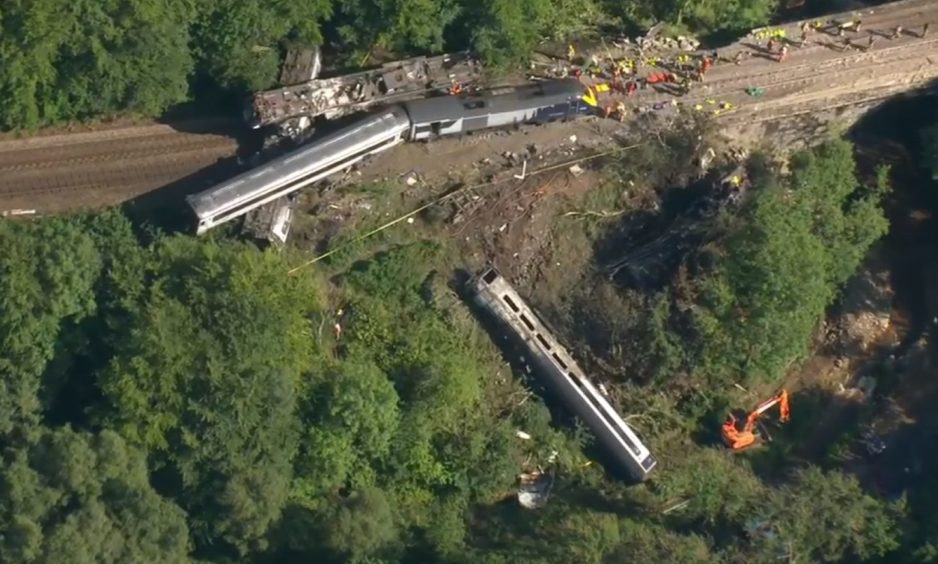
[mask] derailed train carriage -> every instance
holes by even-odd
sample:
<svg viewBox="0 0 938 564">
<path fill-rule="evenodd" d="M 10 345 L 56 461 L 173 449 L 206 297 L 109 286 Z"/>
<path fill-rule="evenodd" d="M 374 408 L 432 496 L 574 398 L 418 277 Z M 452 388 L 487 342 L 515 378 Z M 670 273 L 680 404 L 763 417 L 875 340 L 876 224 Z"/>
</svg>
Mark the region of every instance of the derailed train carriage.
<svg viewBox="0 0 938 564">
<path fill-rule="evenodd" d="M 557 341 L 496 269 L 488 268 L 471 279 L 468 284 L 474 302 L 496 321 L 527 351 L 526 357 L 549 393 L 556 397 L 565 408 L 586 424 L 615 467 L 610 469 L 625 474 L 635 481 L 644 481 L 658 464 L 656 459 L 634 431 L 622 418 L 606 398 L 586 376 L 566 350 Z"/>
<path fill-rule="evenodd" d="M 239 217 L 269 202 L 349 168 L 367 157 L 389 149 L 404 141 L 416 141 L 492 128 L 531 123 L 539 124 L 568 119 L 588 113 L 590 108 L 582 99 L 586 88 L 576 80 L 553 80 L 526 86 L 492 91 L 477 95 L 439 97 L 401 103 L 372 114 L 353 124 L 207 190 L 187 197 L 188 202 L 198 219 L 197 233 L 201 234 L 223 223 Z"/>
</svg>

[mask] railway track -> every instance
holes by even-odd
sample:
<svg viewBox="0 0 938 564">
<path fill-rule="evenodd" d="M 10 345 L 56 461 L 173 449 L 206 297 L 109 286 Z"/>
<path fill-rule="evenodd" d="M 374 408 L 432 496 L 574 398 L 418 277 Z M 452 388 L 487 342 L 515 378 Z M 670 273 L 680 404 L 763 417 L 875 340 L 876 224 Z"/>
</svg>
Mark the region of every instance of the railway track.
<svg viewBox="0 0 938 564">
<path fill-rule="evenodd" d="M 708 74 L 705 81 L 682 98 L 648 89 L 628 101 L 636 106 L 652 106 L 677 99 L 684 105 L 711 107 L 710 101 L 731 103 L 735 110 L 719 117 L 729 125 L 777 120 L 853 105 L 867 104 L 922 86 L 938 79 L 938 3 L 933 0 L 905 0 L 891 4 L 819 18 L 823 21 L 862 18 L 862 33 L 847 33 L 857 47 L 864 45 L 870 32 L 878 35 L 871 50 L 841 51 L 842 38 L 820 32 L 812 32 L 806 47 L 791 49 L 789 59 L 781 64 L 759 53 L 760 46 L 753 36 L 719 50 L 722 59 L 730 59 L 740 49 L 755 53 L 739 65 L 721 61 Z M 190 192 L 222 180 L 234 167 L 213 167 L 219 160 L 232 161 L 239 144 L 228 132 L 231 124 L 187 124 L 173 126 L 162 124 L 136 125 L 91 131 L 0 140 L 0 210 L 24 207 L 50 213 L 72 209 L 112 205 L 172 184 Z M 381 175 L 393 175 L 415 169 L 448 174 L 453 167 L 433 166 L 443 153 L 474 152 L 458 160 L 466 163 L 489 156 L 489 141 L 472 143 L 444 139 L 431 151 L 400 147 L 382 166 Z M 578 124 L 558 124 L 550 126 L 557 140 L 583 130 Z M 790 39 L 800 37 L 799 23 L 782 26 Z M 744 93 L 751 85 L 763 88 L 766 94 L 754 99 Z M 936 35 L 918 38 L 923 23 L 931 23 Z M 887 39 L 898 24 L 907 29 L 900 39 Z"/>
</svg>

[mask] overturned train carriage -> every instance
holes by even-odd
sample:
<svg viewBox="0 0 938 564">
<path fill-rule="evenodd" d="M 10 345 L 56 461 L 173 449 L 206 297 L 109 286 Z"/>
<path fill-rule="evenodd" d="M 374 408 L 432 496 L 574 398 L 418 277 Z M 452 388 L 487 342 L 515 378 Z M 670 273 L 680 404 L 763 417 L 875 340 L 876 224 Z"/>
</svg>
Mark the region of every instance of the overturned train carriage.
<svg viewBox="0 0 938 564">
<path fill-rule="evenodd" d="M 367 116 L 358 122 L 266 163 L 205 191 L 188 197 L 187 201 L 198 218 L 197 232 L 201 234 L 218 225 L 241 216 L 267 203 L 348 168 L 370 155 L 384 151 L 406 140 L 416 141 L 440 136 L 523 123 L 542 123 L 571 118 L 587 112 L 589 107 L 581 100 L 585 88 L 576 80 L 555 80 L 473 96 L 451 96 L 406 102 Z"/>
<path fill-rule="evenodd" d="M 235 177 L 208 190 L 188 197 L 188 202 L 198 218 L 197 232 L 200 234 L 220 224 L 243 215 L 267 203 L 350 167 L 370 155 L 387 149 L 403 141 L 411 124 L 402 108 L 392 107 L 382 112 L 371 115 L 356 123 Z"/>
<path fill-rule="evenodd" d="M 647 478 L 658 462 L 635 433 L 625 422 L 601 392 L 589 381 L 573 359 L 556 340 L 500 274 L 490 267 L 476 276 L 468 283 L 474 302 L 498 321 L 529 354 L 533 367 L 549 392 L 558 398 L 569 411 L 583 421 L 592 432 L 618 470 L 623 471 L 636 482 Z"/>
</svg>

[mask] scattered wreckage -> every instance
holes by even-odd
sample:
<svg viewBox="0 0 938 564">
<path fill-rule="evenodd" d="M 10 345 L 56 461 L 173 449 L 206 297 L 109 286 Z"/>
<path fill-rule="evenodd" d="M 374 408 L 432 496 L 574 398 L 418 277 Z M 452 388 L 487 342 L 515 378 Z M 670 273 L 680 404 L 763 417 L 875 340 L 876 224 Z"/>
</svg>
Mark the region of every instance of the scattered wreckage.
<svg viewBox="0 0 938 564">
<path fill-rule="evenodd" d="M 422 97 L 435 92 L 445 93 L 454 89 L 466 89 L 476 84 L 481 77 L 482 65 L 466 51 L 432 57 L 419 57 L 387 63 L 375 69 L 329 78 L 314 78 L 302 83 L 256 93 L 245 110 L 245 117 L 251 127 L 255 129 L 280 124 L 295 128 L 302 123 L 308 128 L 312 119 L 321 116 L 331 119 L 348 115 L 381 105 Z"/>
</svg>

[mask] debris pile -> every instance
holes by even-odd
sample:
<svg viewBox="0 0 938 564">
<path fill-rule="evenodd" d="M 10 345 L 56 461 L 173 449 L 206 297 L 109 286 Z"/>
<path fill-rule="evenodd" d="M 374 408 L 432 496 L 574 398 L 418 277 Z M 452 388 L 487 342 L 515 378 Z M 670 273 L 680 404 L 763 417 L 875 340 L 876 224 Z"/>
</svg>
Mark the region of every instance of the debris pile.
<svg viewBox="0 0 938 564">
<path fill-rule="evenodd" d="M 710 235 L 710 220 L 728 206 L 737 206 L 745 195 L 748 185 L 744 168 L 739 166 L 716 182 L 715 188 L 699 200 L 685 212 L 676 218 L 654 238 L 636 246 L 629 247 L 623 254 L 607 263 L 605 271 L 608 276 L 632 287 L 657 287 L 682 260 L 705 242 Z"/>
<path fill-rule="evenodd" d="M 346 115 L 377 105 L 423 96 L 432 91 L 447 92 L 457 86 L 461 89 L 472 88 L 481 75 L 481 64 L 466 52 L 434 57 L 419 57 L 388 63 L 376 69 L 325 79 L 316 78 L 303 83 L 256 93 L 245 113 L 251 127 L 258 128 L 301 117 L 312 118 L 322 115 L 329 119 Z"/>
</svg>

